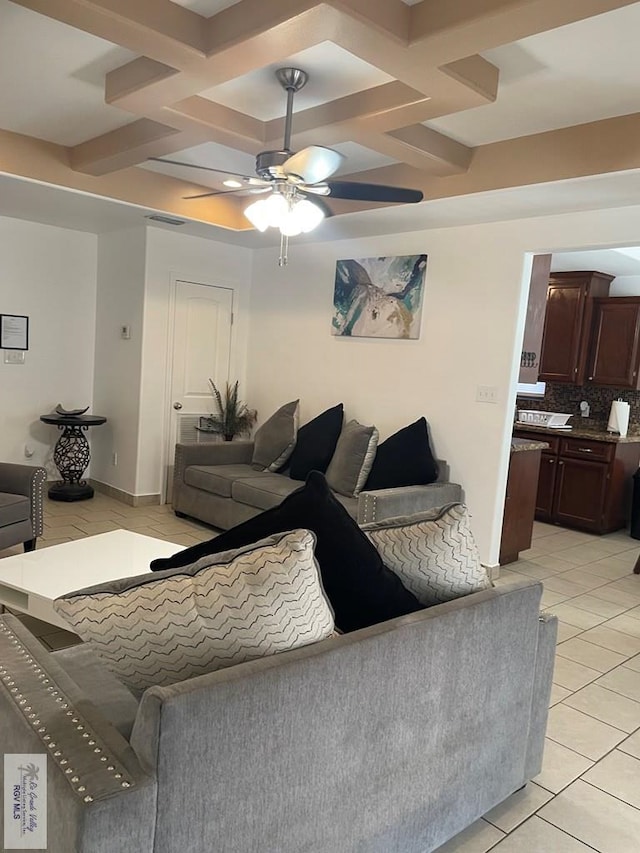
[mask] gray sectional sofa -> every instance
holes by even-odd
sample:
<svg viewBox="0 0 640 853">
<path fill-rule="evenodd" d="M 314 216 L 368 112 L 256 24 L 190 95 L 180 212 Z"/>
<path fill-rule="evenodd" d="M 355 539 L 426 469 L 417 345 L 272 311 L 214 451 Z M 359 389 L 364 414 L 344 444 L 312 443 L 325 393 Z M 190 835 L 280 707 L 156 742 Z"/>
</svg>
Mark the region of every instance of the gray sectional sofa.
<svg viewBox="0 0 640 853">
<path fill-rule="evenodd" d="M 49 853 L 301 853 L 430 853 L 537 775 L 541 765 L 556 639 L 556 618 L 539 616 L 542 584 L 523 579 L 307 647 L 235 666 L 166 687 L 151 687 L 137 701 L 101 664 L 86 645 L 48 653 L 23 624 L 9 614 L 0 619 L 0 743 L 5 752 L 47 755 Z"/>
<path fill-rule="evenodd" d="M 176 514 L 195 518 L 220 529 L 228 529 L 278 504 L 292 492 L 302 485 L 301 481 L 292 479 L 285 474 L 254 470 L 251 466 L 254 445 L 249 440 L 191 445 L 177 444 L 175 456 L 172 503 Z M 439 480 L 433 484 L 362 492 L 356 497 L 336 496 L 360 525 L 390 517 L 408 515 L 463 500 L 461 485 L 448 482 L 448 468 L 445 462 L 439 461 Z"/>
</svg>

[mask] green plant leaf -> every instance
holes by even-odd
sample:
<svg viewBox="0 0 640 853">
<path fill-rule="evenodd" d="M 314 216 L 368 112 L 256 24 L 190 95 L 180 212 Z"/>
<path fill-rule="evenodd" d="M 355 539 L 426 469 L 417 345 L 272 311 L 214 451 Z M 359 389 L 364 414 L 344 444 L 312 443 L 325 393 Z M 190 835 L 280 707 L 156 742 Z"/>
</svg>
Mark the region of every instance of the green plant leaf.
<svg viewBox="0 0 640 853">
<path fill-rule="evenodd" d="M 243 433 L 247 433 L 256 420 L 257 414 L 254 410 L 250 410 L 245 403 L 239 400 L 239 384 L 237 380 L 231 385 L 227 381 L 223 396 L 211 378 L 209 382 L 217 409 L 217 414 L 211 414 L 212 429 L 226 436 L 233 436 Z"/>
</svg>

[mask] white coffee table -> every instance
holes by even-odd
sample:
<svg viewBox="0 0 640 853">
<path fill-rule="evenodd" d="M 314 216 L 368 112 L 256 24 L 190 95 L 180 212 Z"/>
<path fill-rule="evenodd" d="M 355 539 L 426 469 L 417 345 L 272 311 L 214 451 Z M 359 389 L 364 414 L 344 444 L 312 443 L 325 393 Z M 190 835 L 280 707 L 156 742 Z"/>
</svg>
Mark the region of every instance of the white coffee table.
<svg viewBox="0 0 640 853">
<path fill-rule="evenodd" d="M 170 556 L 185 547 L 126 530 L 117 530 L 26 553 L 0 559 L 0 604 L 25 613 L 69 631 L 69 625 L 53 610 L 53 600 L 68 592 L 96 584 L 147 573 L 151 559 Z"/>
</svg>

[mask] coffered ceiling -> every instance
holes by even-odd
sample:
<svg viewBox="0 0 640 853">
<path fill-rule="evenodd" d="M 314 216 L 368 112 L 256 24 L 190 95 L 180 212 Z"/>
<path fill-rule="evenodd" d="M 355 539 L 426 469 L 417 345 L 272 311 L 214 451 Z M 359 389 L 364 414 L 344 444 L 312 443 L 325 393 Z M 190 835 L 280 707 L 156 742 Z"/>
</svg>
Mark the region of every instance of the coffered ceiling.
<svg viewBox="0 0 640 853">
<path fill-rule="evenodd" d="M 285 97 L 273 74 L 277 67 L 292 65 L 308 71 L 311 80 L 296 97 L 292 146 L 297 150 L 309 144 L 329 145 L 348 156 L 341 172 L 353 179 L 420 188 L 428 201 L 640 169 L 640 55 L 635 44 L 640 27 L 640 3 L 623 0 L 268 0 L 0 0 L 0 172 L 165 212 L 238 231 L 251 228 L 242 212 L 248 198 L 231 194 L 193 201 L 182 198 L 209 186 L 221 190 L 224 177 L 148 161 L 149 157 L 166 157 L 251 175 L 257 152 L 282 146 Z M 332 201 L 336 214 L 363 209 L 367 205 Z"/>
</svg>

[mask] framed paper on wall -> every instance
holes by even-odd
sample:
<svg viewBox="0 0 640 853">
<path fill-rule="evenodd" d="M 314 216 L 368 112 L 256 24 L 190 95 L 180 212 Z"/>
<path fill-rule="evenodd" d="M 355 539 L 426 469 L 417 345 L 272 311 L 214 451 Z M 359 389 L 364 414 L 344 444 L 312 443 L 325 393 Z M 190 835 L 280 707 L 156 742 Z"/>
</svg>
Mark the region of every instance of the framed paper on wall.
<svg viewBox="0 0 640 853">
<path fill-rule="evenodd" d="M 419 339 L 427 254 L 338 260 L 336 264 L 332 334 L 336 336 L 387 338 L 396 339 Z"/>
<path fill-rule="evenodd" d="M 29 346 L 29 317 L 22 315 L 0 314 L 0 349 L 28 350 Z"/>
</svg>

